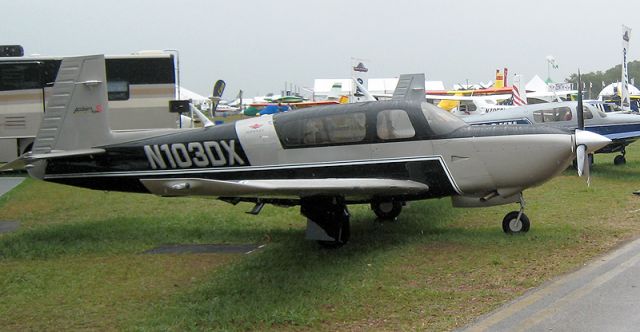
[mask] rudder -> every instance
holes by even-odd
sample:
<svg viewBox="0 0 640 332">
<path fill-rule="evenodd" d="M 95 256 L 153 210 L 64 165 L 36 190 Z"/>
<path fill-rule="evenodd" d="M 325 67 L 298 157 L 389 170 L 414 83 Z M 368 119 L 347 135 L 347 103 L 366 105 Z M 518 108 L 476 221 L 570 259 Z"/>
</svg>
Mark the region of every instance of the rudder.
<svg viewBox="0 0 640 332">
<path fill-rule="evenodd" d="M 113 138 L 109 127 L 107 115 L 108 107 L 106 73 L 103 55 L 94 55 L 92 56 L 72 57 L 63 59 L 50 97 L 45 108 L 45 113 L 33 147 L 33 154 L 49 153 L 53 151 L 66 151 L 90 148 L 106 144 Z"/>
</svg>

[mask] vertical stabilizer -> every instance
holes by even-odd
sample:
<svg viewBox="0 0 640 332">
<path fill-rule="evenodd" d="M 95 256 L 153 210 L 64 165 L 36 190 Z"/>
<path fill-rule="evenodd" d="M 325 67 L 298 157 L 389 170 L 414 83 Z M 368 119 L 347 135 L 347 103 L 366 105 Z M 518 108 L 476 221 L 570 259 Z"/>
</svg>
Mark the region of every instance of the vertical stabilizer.
<svg viewBox="0 0 640 332">
<path fill-rule="evenodd" d="M 396 88 L 393 93 L 392 100 L 414 100 L 425 101 L 425 74 L 402 74 L 399 78 Z"/>
<path fill-rule="evenodd" d="M 45 108 L 45 113 L 33 147 L 33 154 L 47 153 L 57 150 L 72 150 L 85 149 L 109 143 L 112 137 L 107 118 L 108 104 L 104 55 L 87 56 L 67 58 L 63 59 L 50 97 Z"/>
</svg>

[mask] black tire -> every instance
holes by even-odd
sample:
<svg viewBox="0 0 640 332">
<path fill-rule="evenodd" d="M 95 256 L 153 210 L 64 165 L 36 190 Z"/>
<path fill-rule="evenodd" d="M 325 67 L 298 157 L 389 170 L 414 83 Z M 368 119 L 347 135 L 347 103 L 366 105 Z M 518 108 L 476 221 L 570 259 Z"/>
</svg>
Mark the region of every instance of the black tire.
<svg viewBox="0 0 640 332">
<path fill-rule="evenodd" d="M 371 208 L 379 219 L 384 220 L 395 220 L 400 214 L 402 209 L 403 203 L 399 201 L 380 201 L 376 202 L 371 202 Z"/>
<path fill-rule="evenodd" d="M 517 218 L 520 211 L 512 211 L 507 214 L 504 218 L 502 224 L 503 231 L 508 234 L 516 234 L 525 233 L 529 231 L 530 227 L 530 222 L 528 217 L 523 212 L 520 218 L 520 222 L 517 222 Z"/>
<path fill-rule="evenodd" d="M 626 159 L 625 156 L 621 155 L 617 155 L 614 159 L 614 165 L 622 165 L 626 163 Z"/>
</svg>

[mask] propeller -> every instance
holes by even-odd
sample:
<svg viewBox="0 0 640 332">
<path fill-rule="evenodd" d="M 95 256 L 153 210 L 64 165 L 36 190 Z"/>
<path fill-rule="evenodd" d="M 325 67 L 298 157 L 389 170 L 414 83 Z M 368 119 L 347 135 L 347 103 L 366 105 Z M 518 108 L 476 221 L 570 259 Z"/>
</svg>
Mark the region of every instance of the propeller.
<svg viewBox="0 0 640 332">
<path fill-rule="evenodd" d="M 590 168 L 589 155 L 609 144 L 611 140 L 596 133 L 584 130 L 584 110 L 581 86 L 581 79 L 580 72 L 578 69 L 578 84 L 577 107 L 576 106 L 578 126 L 575 132 L 576 156 L 576 161 L 578 173 L 579 176 L 587 175 L 587 184 L 589 187 L 591 181 L 590 174 Z"/>
<path fill-rule="evenodd" d="M 586 150 L 587 145 L 582 142 L 577 141 L 580 134 L 580 132 L 584 132 L 584 110 L 581 87 L 581 76 L 579 68 L 578 70 L 578 84 L 577 107 L 576 109 L 578 126 L 576 130 L 576 157 L 578 176 L 582 177 L 584 174 L 587 178 L 587 186 L 590 186 L 591 179 L 590 176 L 590 166 L 588 154 Z"/>
</svg>

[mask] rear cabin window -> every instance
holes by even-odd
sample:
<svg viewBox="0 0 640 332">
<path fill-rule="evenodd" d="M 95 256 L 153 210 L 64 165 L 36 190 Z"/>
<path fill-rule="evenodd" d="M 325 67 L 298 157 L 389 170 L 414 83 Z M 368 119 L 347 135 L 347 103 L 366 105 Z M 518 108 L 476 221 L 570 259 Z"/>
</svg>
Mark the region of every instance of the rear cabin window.
<svg viewBox="0 0 640 332">
<path fill-rule="evenodd" d="M 299 147 L 329 145 L 336 145 L 362 142 L 366 136 L 366 117 L 364 113 L 352 113 L 329 115 L 318 114 L 323 115 L 310 118 L 304 118 L 286 122 L 278 126 L 278 122 L 276 120 L 276 127 L 282 143 L 284 147 Z"/>
<path fill-rule="evenodd" d="M 376 130 L 378 138 L 384 140 L 388 140 L 408 138 L 415 136 L 415 131 L 411 123 L 408 115 L 404 110 L 398 109 L 386 110 L 377 113 Z"/>
</svg>

